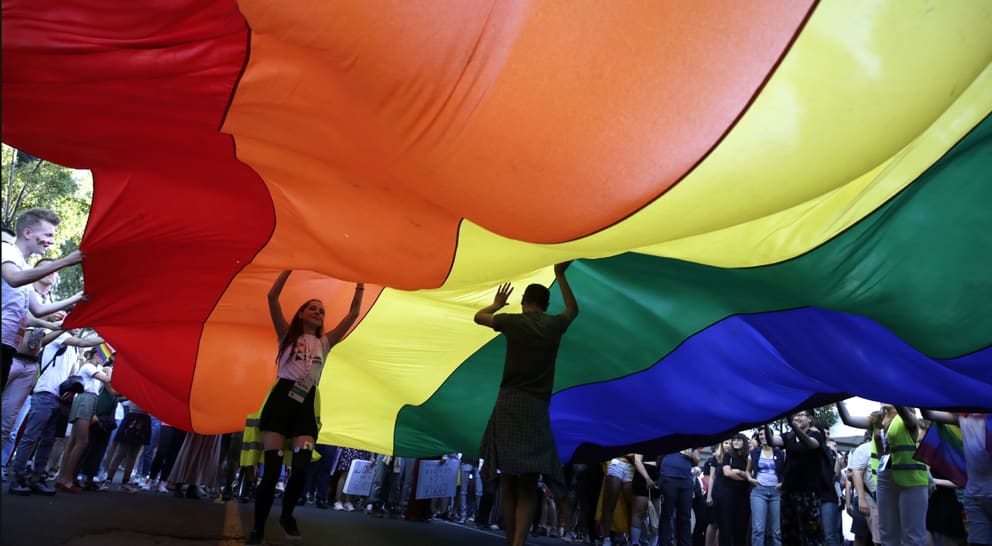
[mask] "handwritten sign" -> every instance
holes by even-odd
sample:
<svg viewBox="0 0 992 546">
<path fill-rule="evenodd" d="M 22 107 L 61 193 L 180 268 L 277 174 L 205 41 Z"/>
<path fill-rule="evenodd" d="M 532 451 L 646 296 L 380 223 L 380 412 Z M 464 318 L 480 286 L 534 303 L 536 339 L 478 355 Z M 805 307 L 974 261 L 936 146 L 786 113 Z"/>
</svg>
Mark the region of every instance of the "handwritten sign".
<svg viewBox="0 0 992 546">
<path fill-rule="evenodd" d="M 460 466 L 457 460 L 452 459 L 443 464 L 436 460 L 421 460 L 417 483 L 416 498 L 419 499 L 451 497 L 455 495 L 457 479 Z"/>
<path fill-rule="evenodd" d="M 374 474 L 374 465 L 372 461 L 355 459 L 351 463 L 346 479 L 343 491 L 346 494 L 360 496 L 369 496 L 373 482 Z"/>
</svg>

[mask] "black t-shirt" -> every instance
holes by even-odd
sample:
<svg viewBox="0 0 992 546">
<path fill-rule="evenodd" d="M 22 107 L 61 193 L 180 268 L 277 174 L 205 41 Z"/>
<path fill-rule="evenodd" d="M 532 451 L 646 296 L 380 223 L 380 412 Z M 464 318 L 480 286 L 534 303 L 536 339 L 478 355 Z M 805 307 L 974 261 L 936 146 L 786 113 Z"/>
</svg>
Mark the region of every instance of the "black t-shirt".
<svg viewBox="0 0 992 546">
<path fill-rule="evenodd" d="M 824 465 L 828 465 L 823 447 L 825 440 L 824 435 L 818 430 L 809 429 L 806 433 L 810 438 L 814 439 L 819 443 L 819 447 L 813 448 L 808 447 L 800 441 L 794 432 L 786 432 L 782 437 L 786 454 L 782 490 L 790 492 L 812 492 L 820 494 L 825 490 L 824 477 Z"/>
<path fill-rule="evenodd" d="M 713 498 L 714 498 L 722 478 L 722 467 L 715 454 L 707 459 L 702 468 L 703 473 L 709 480 L 711 469 L 715 467 L 716 471 L 712 482 L 707 484 L 708 490 Z"/>
<path fill-rule="evenodd" d="M 724 455 L 720 465 L 717 469 L 717 472 L 722 475 L 723 467 L 728 465 L 734 470 L 746 470 L 747 462 L 747 456 L 739 457 L 729 453 Z M 728 489 L 738 490 L 747 488 L 750 484 L 745 480 L 738 480 L 725 477 L 721 483 L 721 487 Z"/>
<path fill-rule="evenodd" d="M 493 320 L 493 328 L 505 335 L 507 345 L 504 372 L 500 388 L 511 388 L 530 393 L 542 399 L 550 399 L 554 379 L 555 363 L 561 337 L 567 329 L 571 321 L 567 315 L 551 315 L 544 313 L 533 312 L 521 314 L 496 314 Z"/>
<path fill-rule="evenodd" d="M 821 466 L 821 471 L 823 475 L 823 483 L 830 486 L 824 487 L 821 493 L 821 501 L 839 503 L 839 498 L 834 487 L 834 468 L 836 464 L 837 453 L 828 447 L 820 445 L 826 461 Z"/>
</svg>

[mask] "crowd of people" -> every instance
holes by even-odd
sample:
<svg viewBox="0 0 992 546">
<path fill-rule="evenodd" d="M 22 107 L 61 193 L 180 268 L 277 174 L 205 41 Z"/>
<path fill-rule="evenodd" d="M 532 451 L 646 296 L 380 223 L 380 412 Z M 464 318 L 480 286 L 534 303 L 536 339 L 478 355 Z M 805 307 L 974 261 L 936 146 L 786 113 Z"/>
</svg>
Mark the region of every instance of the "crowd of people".
<svg viewBox="0 0 992 546">
<path fill-rule="evenodd" d="M 62 329 L 66 309 L 85 298 L 83 292 L 56 302 L 50 293 L 59 270 L 82 262 L 78 251 L 60 259 L 27 262 L 52 246 L 59 216 L 40 208 L 21 213 L 12 232 L 3 232 L 3 476 L 12 495 L 47 495 L 113 491 L 170 493 L 180 497 L 255 502 L 255 513 L 247 544 L 262 544 L 272 506 L 280 499 L 279 527 L 290 539 L 302 536 L 293 513 L 299 505 L 415 520 L 441 519 L 505 531 L 509 545 L 522 546 L 529 535 L 545 535 L 576 543 L 699 546 L 816 545 L 839 546 L 843 543 L 842 510 L 850 514 L 855 545 L 992 544 L 992 421 L 987 414 L 953 414 L 884 404 L 870 416 L 852 415 L 842 401 L 836 407 L 844 424 L 865 429 L 864 443 L 846 453 L 838 450 L 824 426 L 813 422 L 813 411 L 804 409 L 791 414 L 783 431 L 762 425 L 750 434 L 739 433 L 712 447 L 665 454 L 629 453 L 598 463 L 561 465 L 550 426 L 549 407 L 557 349 L 580 310 L 566 278 L 567 262 L 554 266 L 565 309 L 556 315 L 547 313 L 551 291 L 538 283 L 525 288 L 521 313 L 502 313 L 514 288 L 507 283 L 498 287 L 492 304 L 476 312 L 474 321 L 507 337 L 504 377 L 477 458 L 456 453 L 438 455 L 439 464 L 453 465 L 451 494 L 424 500 L 415 494 L 423 461 L 319 443 L 318 390 L 325 359 L 358 318 L 365 285 L 356 283 L 350 311 L 329 330 L 324 329 L 324 305 L 318 298 L 305 301 L 287 318 L 279 300 L 292 271 L 280 272 L 267 297 L 277 340 L 276 379 L 259 413 L 248 417 L 244 432 L 219 435 L 189 433 L 162 422 L 113 388 L 113 359 L 100 350 L 107 343 L 93 331 Z M 914 458 L 928 421 L 960 426 L 968 484 L 953 482 Z M 348 486 L 361 460 L 373 475 L 367 491 Z"/>
</svg>

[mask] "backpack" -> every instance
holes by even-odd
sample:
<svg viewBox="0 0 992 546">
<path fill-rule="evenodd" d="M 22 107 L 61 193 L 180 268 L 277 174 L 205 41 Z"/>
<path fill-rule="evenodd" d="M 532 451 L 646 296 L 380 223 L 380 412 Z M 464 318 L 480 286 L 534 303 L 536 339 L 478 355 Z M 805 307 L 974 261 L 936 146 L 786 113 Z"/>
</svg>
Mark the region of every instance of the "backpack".
<svg viewBox="0 0 992 546">
<path fill-rule="evenodd" d="M 47 364 L 40 368 L 38 375 L 39 378 L 52 366 L 57 358 L 63 355 L 66 351 L 68 347 L 67 345 L 62 345 L 55 353 L 52 357 Z M 41 355 L 39 355 L 39 364 L 40 362 Z"/>
<path fill-rule="evenodd" d="M 83 388 L 81 376 L 76 375 L 68 378 L 59 385 L 59 394 L 61 401 L 61 412 L 64 416 L 68 416 L 74 396 L 78 392 L 82 392 Z M 69 347 L 66 345 L 62 345 L 56 351 L 45 365 L 40 368 L 38 375 L 39 379 L 52 367 L 57 358 L 63 355 Z M 41 354 L 39 354 L 39 359 L 41 358 Z"/>
<path fill-rule="evenodd" d="M 59 385 L 59 394 L 61 401 L 61 410 L 65 417 L 69 415 L 75 395 L 84 392 L 84 387 L 82 382 L 83 378 L 79 375 L 71 375 Z"/>
</svg>

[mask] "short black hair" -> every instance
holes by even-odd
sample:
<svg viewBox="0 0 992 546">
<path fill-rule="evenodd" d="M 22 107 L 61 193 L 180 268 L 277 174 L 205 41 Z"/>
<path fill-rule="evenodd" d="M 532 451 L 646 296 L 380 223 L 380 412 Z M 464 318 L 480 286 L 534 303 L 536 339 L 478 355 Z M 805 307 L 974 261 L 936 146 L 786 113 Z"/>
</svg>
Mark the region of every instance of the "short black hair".
<svg viewBox="0 0 992 546">
<path fill-rule="evenodd" d="M 540 284 L 535 284 L 528 285 L 522 298 L 522 303 L 525 304 L 529 303 L 537 306 L 544 311 L 546 311 L 548 307 L 550 298 L 550 292 L 548 288 Z"/>
</svg>

